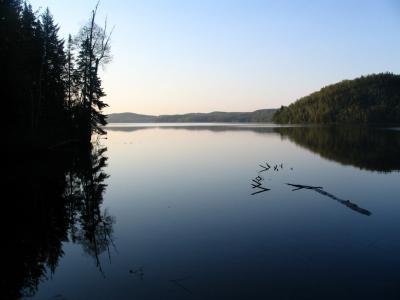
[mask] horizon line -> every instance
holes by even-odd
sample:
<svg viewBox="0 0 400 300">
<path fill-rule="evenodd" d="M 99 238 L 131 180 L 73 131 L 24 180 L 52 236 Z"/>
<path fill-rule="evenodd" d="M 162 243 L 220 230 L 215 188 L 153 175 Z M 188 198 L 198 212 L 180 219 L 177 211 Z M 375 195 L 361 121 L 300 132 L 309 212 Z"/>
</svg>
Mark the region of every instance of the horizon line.
<svg viewBox="0 0 400 300">
<path fill-rule="evenodd" d="M 264 108 L 248 111 L 223 111 L 217 110 L 206 112 L 196 112 L 176 113 L 172 113 L 158 114 L 154 114 L 140 113 L 128 111 L 120 112 L 110 112 L 105 115 L 116 114 L 131 113 L 140 115 L 155 116 L 172 115 L 176 115 L 195 114 L 202 114 L 219 113 L 217 112 L 224 113 L 249 113 L 261 110 L 275 110 L 280 108 L 275 107 L 273 108 Z"/>
</svg>

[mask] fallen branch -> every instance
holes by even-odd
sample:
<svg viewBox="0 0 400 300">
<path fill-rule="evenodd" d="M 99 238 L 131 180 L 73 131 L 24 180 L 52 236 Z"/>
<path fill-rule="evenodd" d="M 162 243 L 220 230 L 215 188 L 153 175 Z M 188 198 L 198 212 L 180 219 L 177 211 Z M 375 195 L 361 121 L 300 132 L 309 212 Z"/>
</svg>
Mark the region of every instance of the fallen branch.
<svg viewBox="0 0 400 300">
<path fill-rule="evenodd" d="M 301 189 L 322 189 L 322 187 L 311 186 L 305 185 L 294 184 L 286 183 L 286 184 L 290 186 L 297 187 L 291 191 L 293 191 Z"/>
<path fill-rule="evenodd" d="M 322 190 L 322 187 L 316 187 L 304 185 L 292 184 L 288 183 L 286 184 L 290 186 L 297 187 L 291 191 L 293 191 L 301 189 L 308 189 L 313 190 L 318 193 L 328 197 L 338 202 L 355 211 L 362 214 L 369 216 L 373 213 L 365 209 L 360 207 L 356 204 L 348 200 L 344 200 L 337 197 L 327 192 Z"/>
</svg>

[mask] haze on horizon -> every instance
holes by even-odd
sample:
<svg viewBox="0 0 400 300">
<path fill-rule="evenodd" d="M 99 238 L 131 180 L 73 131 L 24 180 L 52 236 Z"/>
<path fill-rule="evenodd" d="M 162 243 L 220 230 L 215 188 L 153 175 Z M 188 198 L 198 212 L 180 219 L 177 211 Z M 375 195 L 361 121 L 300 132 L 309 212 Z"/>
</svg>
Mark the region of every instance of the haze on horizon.
<svg viewBox="0 0 400 300">
<path fill-rule="evenodd" d="M 105 101 L 111 106 L 104 112 L 133 112 L 152 115 L 218 111 L 249 111 L 286 105 L 326 85 L 367 74 L 385 72 L 400 73 L 400 4 L 397 0 L 368 1 L 288 1 L 204 0 L 200 1 L 168 0 L 117 1 L 102 0 L 99 9 L 98 23 L 101 24 L 107 15 L 109 25 L 115 25 L 112 41 L 113 62 L 108 65 L 103 75 L 104 88 L 107 94 Z M 84 1 L 30 0 L 34 9 L 49 7 L 56 21 L 61 26 L 60 35 L 66 38 L 70 32 L 73 36 L 86 21 L 97 0 Z"/>
</svg>

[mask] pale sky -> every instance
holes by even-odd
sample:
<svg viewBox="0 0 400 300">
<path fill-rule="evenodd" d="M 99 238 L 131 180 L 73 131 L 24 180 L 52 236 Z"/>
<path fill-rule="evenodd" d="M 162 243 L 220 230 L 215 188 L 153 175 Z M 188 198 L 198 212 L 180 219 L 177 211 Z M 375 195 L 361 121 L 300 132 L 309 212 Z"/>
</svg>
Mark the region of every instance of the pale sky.
<svg viewBox="0 0 400 300">
<path fill-rule="evenodd" d="M 264 108 L 274 108 L 286 105 L 326 85 L 345 79 L 350 79 L 371 73 L 388 72 L 400 73 L 400 0 L 310 0 L 304 1 L 264 0 L 101 0 L 97 23 L 102 24 L 106 15 L 110 26 L 115 25 L 112 41 L 113 60 L 102 73 L 104 87 L 107 94 L 105 100 L 110 106 L 105 112 L 133 112 L 147 114 L 169 114 L 193 112 L 228 111 L 251 111 Z M 60 28 L 61 37 L 66 38 L 68 33 L 75 34 L 88 18 L 97 0 L 30 0 L 34 9 L 49 7 Z"/>
</svg>

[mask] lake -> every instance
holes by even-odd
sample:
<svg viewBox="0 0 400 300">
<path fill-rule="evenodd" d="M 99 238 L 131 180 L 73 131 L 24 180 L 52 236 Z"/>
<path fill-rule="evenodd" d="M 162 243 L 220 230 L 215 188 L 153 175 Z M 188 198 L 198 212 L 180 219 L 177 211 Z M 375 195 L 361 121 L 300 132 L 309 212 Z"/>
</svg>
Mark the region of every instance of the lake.
<svg viewBox="0 0 400 300">
<path fill-rule="evenodd" d="M 19 295 L 24 299 L 400 299 L 400 132 L 397 128 L 343 127 L 282 127 L 269 124 L 111 124 L 106 128 L 108 133 L 89 154 L 78 155 L 60 171 L 48 171 L 67 160 L 55 158 L 55 162 L 43 163 L 48 157 L 35 159 L 30 174 L 17 174 L 19 186 L 29 190 L 35 203 L 29 210 L 19 206 L 23 228 L 8 236 L 8 250 L 13 262 L 6 284 L 9 297 Z"/>
</svg>

